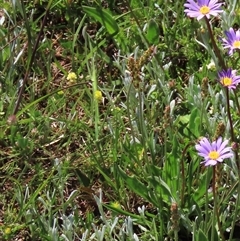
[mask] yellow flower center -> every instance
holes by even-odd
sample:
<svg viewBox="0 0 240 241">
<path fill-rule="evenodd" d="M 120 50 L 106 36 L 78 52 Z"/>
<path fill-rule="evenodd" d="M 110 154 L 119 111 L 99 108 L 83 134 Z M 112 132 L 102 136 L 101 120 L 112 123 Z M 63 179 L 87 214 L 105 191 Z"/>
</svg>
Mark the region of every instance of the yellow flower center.
<svg viewBox="0 0 240 241">
<path fill-rule="evenodd" d="M 227 77 L 223 77 L 225 78 L 222 78 L 221 83 L 225 86 L 230 86 L 232 83 L 233 82 L 231 78 Z"/>
<path fill-rule="evenodd" d="M 215 160 L 220 156 L 218 152 L 216 151 L 211 151 L 208 156 L 209 156 L 210 159 Z"/>
<path fill-rule="evenodd" d="M 235 48 L 240 48 L 240 41 L 239 40 L 235 40 L 237 41 L 234 41 L 233 46 Z"/>
<path fill-rule="evenodd" d="M 203 5 L 200 9 L 200 13 L 202 13 L 204 15 L 208 14 L 210 12 L 210 8 L 209 7 L 204 5 L 204 7 Z"/>
</svg>

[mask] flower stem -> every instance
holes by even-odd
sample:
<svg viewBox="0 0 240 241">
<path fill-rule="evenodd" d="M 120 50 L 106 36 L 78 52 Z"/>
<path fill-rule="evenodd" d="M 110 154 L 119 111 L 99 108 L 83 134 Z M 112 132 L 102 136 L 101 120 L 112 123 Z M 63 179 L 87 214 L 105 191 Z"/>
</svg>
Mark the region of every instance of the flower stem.
<svg viewBox="0 0 240 241">
<path fill-rule="evenodd" d="M 232 120 L 231 116 L 230 107 L 229 100 L 230 100 L 229 96 L 229 92 L 228 88 L 225 88 L 226 90 L 227 106 L 227 113 L 230 125 L 231 140 L 233 143 L 234 139 L 234 133 Z"/>
<path fill-rule="evenodd" d="M 232 240 L 235 227 L 236 221 L 237 223 L 238 212 L 237 210 L 239 206 L 240 202 L 240 183 L 238 179 L 238 183 L 237 194 L 238 192 L 237 199 L 235 205 L 236 208 L 235 212 L 232 213 L 234 213 L 232 221 L 231 230 L 229 238 L 229 240 Z"/>
<path fill-rule="evenodd" d="M 219 62 L 220 67 L 224 70 L 227 70 L 227 67 L 224 61 L 224 60 L 221 55 L 220 52 L 219 48 L 218 48 L 215 40 L 213 34 L 212 29 L 210 25 L 209 20 L 208 21 L 207 17 L 205 17 L 205 21 L 207 26 L 208 31 L 213 47 L 215 53 Z"/>
<path fill-rule="evenodd" d="M 184 160 L 187 151 L 189 147 L 193 145 L 195 143 L 191 142 L 188 145 L 187 143 L 187 147 L 186 145 L 182 153 L 181 162 L 181 172 L 182 180 L 181 195 L 181 207 L 184 207 L 184 196 L 186 184 L 185 172 L 184 169 L 185 169 L 184 165 L 185 159 Z"/>
<path fill-rule="evenodd" d="M 213 35 L 212 29 L 210 25 L 209 21 L 206 16 L 205 19 L 209 34 L 213 47 L 215 53 L 219 62 L 220 67 L 224 70 L 227 70 L 227 67 L 218 47 L 217 46 L 216 42 Z M 227 110 L 227 114 L 230 125 L 231 141 L 234 142 L 235 140 L 233 125 L 232 120 L 230 109 L 230 103 L 229 90 L 230 89 L 226 88 Z M 236 159 L 239 173 L 240 175 L 240 161 L 238 155 L 238 150 L 235 151 Z M 238 109 L 239 111 L 239 105 L 237 100 Z"/>
<path fill-rule="evenodd" d="M 216 44 L 211 27 L 208 19 L 205 17 L 206 22 L 209 34 L 213 47 L 215 53 L 218 59 L 220 66 L 223 70 L 227 70 L 227 67 L 220 53 L 220 51 Z M 230 110 L 230 103 L 229 92 L 227 88 L 226 89 L 227 107 L 227 113 L 230 124 L 231 140 L 233 143 L 234 139 L 234 134 L 232 120 Z"/>
<path fill-rule="evenodd" d="M 40 30 L 36 39 L 30 59 L 28 63 L 26 72 L 25 73 L 24 78 L 19 91 L 15 107 L 13 111 L 13 115 L 16 115 L 18 111 L 20 105 L 24 92 L 26 83 L 28 79 L 29 73 L 31 69 L 38 47 L 38 45 L 42 36 L 43 36 L 44 30 L 44 28 L 46 24 L 49 12 L 52 2 L 52 0 L 48 3 L 46 10 L 43 20 L 41 25 Z M 31 40 L 32 39 L 28 39 L 29 45 Z M 27 28 L 26 28 L 26 29 L 30 30 Z"/>
<path fill-rule="evenodd" d="M 214 214 L 212 215 L 216 216 L 217 220 L 218 227 L 220 234 L 222 238 L 222 241 L 225 241 L 225 239 L 221 224 L 219 216 L 218 207 L 217 189 L 216 184 L 216 166 L 213 166 L 213 180 L 212 187 L 213 191 L 214 205 Z M 216 223 L 213 223 L 212 230 L 214 230 L 215 224 Z"/>
<path fill-rule="evenodd" d="M 233 142 L 235 141 L 234 130 L 232 120 L 230 109 L 230 103 L 229 90 L 230 89 L 226 88 L 226 92 L 227 104 L 227 114 L 229 121 L 230 125 L 231 141 Z M 236 151 L 235 150 L 236 163 L 238 168 L 239 174 L 240 176 L 240 162 L 238 154 L 238 147 Z"/>
<path fill-rule="evenodd" d="M 235 101 L 237 107 L 238 113 L 236 114 L 240 115 L 240 107 L 238 99 L 237 93 L 238 92 L 234 91 Z"/>
</svg>

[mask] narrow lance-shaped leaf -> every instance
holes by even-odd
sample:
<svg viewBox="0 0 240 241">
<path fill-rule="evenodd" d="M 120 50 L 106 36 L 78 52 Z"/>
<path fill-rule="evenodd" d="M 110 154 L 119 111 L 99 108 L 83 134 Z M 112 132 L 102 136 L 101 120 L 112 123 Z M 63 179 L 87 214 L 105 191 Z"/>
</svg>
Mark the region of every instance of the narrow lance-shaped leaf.
<svg viewBox="0 0 240 241">
<path fill-rule="evenodd" d="M 110 35 L 115 35 L 119 32 L 119 28 L 117 23 L 113 17 L 109 14 L 109 12 L 99 7 L 95 7 L 83 6 L 83 11 L 89 16 L 93 18 L 97 21 L 101 23 L 106 29 Z"/>
<path fill-rule="evenodd" d="M 131 176 L 131 177 L 126 174 L 120 167 L 118 167 L 119 173 L 120 175 L 126 183 L 129 189 L 130 189 L 136 193 L 138 195 L 144 198 L 149 201 L 151 201 L 148 194 L 148 189 L 146 185 L 145 185 L 136 178 L 137 177 Z"/>
<path fill-rule="evenodd" d="M 155 44 L 155 45 L 159 43 L 159 38 L 160 32 L 158 24 L 153 20 L 150 20 L 149 24 L 148 25 L 146 37 L 150 44 Z"/>
</svg>

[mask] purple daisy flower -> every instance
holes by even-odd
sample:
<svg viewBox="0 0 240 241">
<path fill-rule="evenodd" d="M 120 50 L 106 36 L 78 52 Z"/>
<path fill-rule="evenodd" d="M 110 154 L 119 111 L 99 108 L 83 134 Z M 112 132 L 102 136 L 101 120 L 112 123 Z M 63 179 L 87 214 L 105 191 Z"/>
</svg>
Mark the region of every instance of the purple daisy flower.
<svg viewBox="0 0 240 241">
<path fill-rule="evenodd" d="M 229 49 L 229 50 L 228 54 L 231 55 L 233 54 L 233 52 L 235 49 L 240 50 L 240 30 L 237 30 L 235 34 L 235 32 L 232 27 L 231 29 L 230 27 L 229 31 L 225 31 L 226 38 L 222 39 L 223 43 L 223 48 L 225 49 Z"/>
<path fill-rule="evenodd" d="M 235 89 L 236 87 L 240 82 L 240 76 L 236 75 L 236 70 L 232 70 L 230 67 L 229 69 L 220 71 L 218 73 L 219 82 L 225 87 L 227 87 L 229 89 Z"/>
<path fill-rule="evenodd" d="M 219 137 L 217 140 L 210 143 L 208 139 L 204 137 L 200 141 L 195 147 L 198 152 L 198 155 L 204 158 L 204 161 L 200 163 L 202 163 L 206 166 L 213 166 L 217 164 L 219 162 L 223 162 L 224 159 L 232 157 L 233 155 L 231 148 L 232 147 L 226 147 L 227 143 L 228 145 L 228 140 L 224 140 L 226 141 L 222 142 L 222 137 Z"/>
<path fill-rule="evenodd" d="M 186 9 L 184 11 L 187 15 L 188 16 L 192 18 L 197 18 L 198 21 L 204 17 L 210 18 L 210 15 L 216 16 L 220 13 L 224 11 L 221 10 L 221 7 L 222 3 L 218 3 L 218 0 L 197 0 L 197 2 L 196 2 L 193 0 L 187 0 L 187 1 L 184 5 L 184 6 Z"/>
</svg>

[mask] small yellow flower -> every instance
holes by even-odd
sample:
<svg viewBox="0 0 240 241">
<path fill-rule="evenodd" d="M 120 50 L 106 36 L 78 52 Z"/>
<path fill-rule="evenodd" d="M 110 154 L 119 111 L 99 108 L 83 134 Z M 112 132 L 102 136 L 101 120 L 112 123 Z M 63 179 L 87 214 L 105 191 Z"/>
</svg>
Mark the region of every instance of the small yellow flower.
<svg viewBox="0 0 240 241">
<path fill-rule="evenodd" d="M 116 202 L 112 202 L 111 205 L 112 207 L 117 209 L 121 209 L 121 206 L 118 201 L 114 201 Z"/>
<path fill-rule="evenodd" d="M 11 232 L 11 228 L 7 227 L 4 231 L 5 235 L 9 235 Z"/>
<path fill-rule="evenodd" d="M 77 75 L 73 72 L 69 72 L 71 73 L 68 73 L 67 80 L 68 80 L 70 84 L 72 84 L 76 83 L 77 79 Z"/>
<path fill-rule="evenodd" d="M 94 95 L 94 99 L 99 102 L 101 102 L 103 97 L 102 96 L 102 92 L 98 90 L 96 91 L 95 91 Z"/>
<path fill-rule="evenodd" d="M 61 96 L 64 95 L 64 91 L 62 90 L 58 91 L 57 94 Z"/>
</svg>

